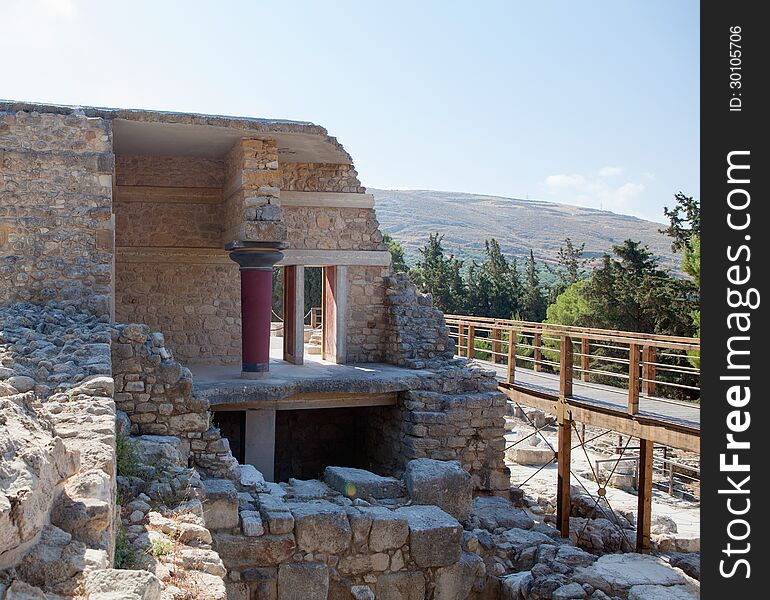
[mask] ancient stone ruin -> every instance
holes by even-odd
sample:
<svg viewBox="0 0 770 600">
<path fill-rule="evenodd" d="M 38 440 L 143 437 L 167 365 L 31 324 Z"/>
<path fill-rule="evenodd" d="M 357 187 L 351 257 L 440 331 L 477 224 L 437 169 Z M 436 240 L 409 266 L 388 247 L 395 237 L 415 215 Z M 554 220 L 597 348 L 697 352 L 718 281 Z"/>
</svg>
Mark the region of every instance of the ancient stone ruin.
<svg viewBox="0 0 770 600">
<path fill-rule="evenodd" d="M 373 207 L 344 148 L 320 126 L 299 122 L 0 102 L 0 598 L 265 599 L 598 599 L 697 598 L 697 581 L 653 557 L 611 553 L 626 550 L 621 543 L 585 550 L 562 538 L 546 517 L 527 510 L 528 499 L 511 486 L 505 460 L 504 418 L 507 408 L 493 373 L 456 356 L 442 315 L 405 275 L 393 273 Z M 311 269 L 320 270 L 319 310 L 308 317 L 305 295 Z M 273 314 L 275 273 L 280 284 L 282 315 Z M 595 539 L 609 535 L 595 519 Z"/>
</svg>

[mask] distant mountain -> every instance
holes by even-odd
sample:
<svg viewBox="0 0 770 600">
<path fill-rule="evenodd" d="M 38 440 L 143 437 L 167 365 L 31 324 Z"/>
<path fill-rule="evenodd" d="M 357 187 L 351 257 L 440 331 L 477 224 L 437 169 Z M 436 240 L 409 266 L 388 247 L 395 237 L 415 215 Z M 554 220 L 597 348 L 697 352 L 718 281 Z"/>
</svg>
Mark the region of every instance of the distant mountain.
<svg viewBox="0 0 770 600">
<path fill-rule="evenodd" d="M 612 212 L 548 202 L 453 192 L 422 190 L 387 190 L 368 188 L 375 198 L 377 215 L 383 231 L 388 232 L 404 246 L 411 263 L 417 256 L 419 248 L 424 246 L 430 233 L 444 233 L 444 249 L 461 259 L 482 258 L 485 239 L 495 238 L 506 254 L 524 258 L 532 248 L 537 261 L 554 263 L 566 237 L 570 237 L 576 245 L 585 243 L 585 258 L 598 257 L 626 239 L 644 242 L 660 260 L 663 267 L 679 273 L 681 258 L 671 252 L 671 239 L 659 232 L 662 224 Z"/>
</svg>

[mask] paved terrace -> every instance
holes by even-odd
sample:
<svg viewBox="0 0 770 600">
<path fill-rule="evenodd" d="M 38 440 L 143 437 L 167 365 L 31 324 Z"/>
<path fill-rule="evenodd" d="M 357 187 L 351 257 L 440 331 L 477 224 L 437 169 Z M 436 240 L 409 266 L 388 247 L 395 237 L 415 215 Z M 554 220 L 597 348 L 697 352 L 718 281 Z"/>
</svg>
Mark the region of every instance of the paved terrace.
<svg viewBox="0 0 770 600">
<path fill-rule="evenodd" d="M 249 380 L 240 377 L 240 365 L 194 365 L 189 366 L 194 376 L 194 392 L 196 396 L 205 398 L 219 410 L 253 408 L 286 410 L 302 408 L 330 408 L 354 406 L 375 406 L 396 404 L 398 392 L 414 388 L 418 382 L 432 371 L 408 369 L 382 363 L 350 364 L 337 364 L 322 360 L 319 355 L 305 354 L 305 365 L 293 365 L 282 360 L 282 338 L 271 337 L 271 355 L 269 376 L 263 379 Z"/>
</svg>

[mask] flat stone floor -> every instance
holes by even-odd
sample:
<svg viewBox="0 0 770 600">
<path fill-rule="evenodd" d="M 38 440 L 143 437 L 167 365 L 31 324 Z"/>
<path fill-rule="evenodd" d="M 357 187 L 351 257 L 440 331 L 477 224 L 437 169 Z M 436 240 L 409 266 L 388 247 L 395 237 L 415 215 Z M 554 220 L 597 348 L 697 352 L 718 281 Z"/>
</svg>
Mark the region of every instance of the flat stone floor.
<svg viewBox="0 0 770 600">
<path fill-rule="evenodd" d="M 305 354 L 305 364 L 293 365 L 282 360 L 282 338 L 271 336 L 271 355 L 269 376 L 259 379 L 245 379 L 240 377 L 240 365 L 188 365 L 194 376 L 194 391 L 196 395 L 207 398 L 212 405 L 253 402 L 261 400 L 276 400 L 299 393 L 350 393 L 371 394 L 403 391 L 408 389 L 431 371 L 408 369 L 384 363 L 349 364 L 341 365 L 322 360 L 319 355 Z"/>
</svg>

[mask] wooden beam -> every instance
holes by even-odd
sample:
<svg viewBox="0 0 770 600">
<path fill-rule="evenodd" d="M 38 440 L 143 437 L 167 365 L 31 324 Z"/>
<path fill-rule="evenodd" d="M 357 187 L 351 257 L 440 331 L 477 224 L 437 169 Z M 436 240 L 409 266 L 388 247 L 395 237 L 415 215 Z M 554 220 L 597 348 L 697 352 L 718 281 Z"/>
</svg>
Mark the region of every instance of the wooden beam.
<svg viewBox="0 0 770 600">
<path fill-rule="evenodd" d="M 651 396 L 656 393 L 656 364 L 655 366 L 657 352 L 656 351 L 656 347 L 651 345 L 645 345 L 643 348 L 642 363 L 642 392 L 646 395 Z"/>
<path fill-rule="evenodd" d="M 533 336 L 533 342 L 534 350 L 533 354 L 534 362 L 534 371 L 538 372 L 541 371 L 541 334 L 536 332 Z"/>
<path fill-rule="evenodd" d="M 584 337 L 581 341 L 581 381 L 590 381 L 590 375 L 588 371 L 590 367 L 590 342 L 589 338 Z"/>
<path fill-rule="evenodd" d="M 700 432 L 698 428 L 641 415 L 630 415 L 626 412 L 600 405 L 573 399 L 566 400 L 574 421 L 618 432 L 630 436 L 652 440 L 656 443 L 689 451 L 700 452 Z M 514 383 L 510 384 L 501 381 L 497 388 L 513 402 L 545 411 L 551 414 L 556 414 L 557 397 L 523 388 Z"/>
<path fill-rule="evenodd" d="M 653 454 L 654 442 L 641 438 L 640 443 L 640 453 L 638 482 L 638 504 L 636 552 L 649 553 L 651 549 L 650 537 L 653 470 Z"/>
<path fill-rule="evenodd" d="M 470 359 L 475 358 L 475 325 L 470 325 L 468 329 L 467 343 L 468 344 L 466 357 Z"/>
<path fill-rule="evenodd" d="M 496 365 L 499 361 L 499 357 L 498 354 L 500 353 L 501 343 L 500 345 L 501 332 L 499 328 L 492 328 L 492 345 L 491 362 Z"/>
<path fill-rule="evenodd" d="M 569 538 L 569 521 L 571 510 L 570 479 L 571 453 L 571 433 L 572 421 L 566 419 L 559 424 L 558 435 L 557 464 L 557 525 L 563 538 Z"/>
<path fill-rule="evenodd" d="M 573 392 L 573 348 L 572 339 L 568 336 L 562 336 L 560 342 L 560 396 L 564 398 L 568 398 L 572 396 Z"/>
<path fill-rule="evenodd" d="M 283 398 L 264 400 L 243 401 L 224 404 L 219 404 L 212 406 L 212 410 L 220 411 L 247 410 L 295 410 L 333 408 L 345 408 L 375 406 L 395 406 L 398 402 L 398 392 L 366 393 L 353 393 L 319 392 L 317 393 L 303 393 L 290 395 Z"/>
<path fill-rule="evenodd" d="M 515 379 L 516 359 L 516 344 L 517 338 L 515 330 L 511 329 L 509 331 L 508 351 L 507 360 L 507 383 L 514 383 Z"/>
<path fill-rule="evenodd" d="M 282 208 L 301 207 L 334 208 L 367 209 L 373 209 L 375 205 L 374 197 L 372 194 L 362 193 L 312 192 L 290 191 L 280 191 L 280 201 Z"/>
<path fill-rule="evenodd" d="M 638 414 L 639 410 L 639 368 L 640 364 L 639 357 L 639 346 L 634 343 L 629 345 L 628 398 L 628 413 L 632 415 Z"/>
</svg>

